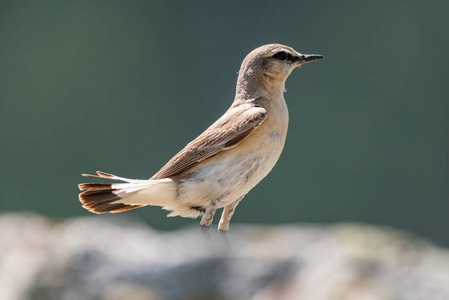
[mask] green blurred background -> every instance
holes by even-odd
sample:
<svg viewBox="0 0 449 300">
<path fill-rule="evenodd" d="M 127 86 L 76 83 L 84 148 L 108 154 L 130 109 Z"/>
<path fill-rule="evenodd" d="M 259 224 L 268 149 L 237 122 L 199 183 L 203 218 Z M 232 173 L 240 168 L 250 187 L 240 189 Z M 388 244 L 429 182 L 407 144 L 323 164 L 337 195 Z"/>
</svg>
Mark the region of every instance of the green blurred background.
<svg viewBox="0 0 449 300">
<path fill-rule="evenodd" d="M 443 245 L 449 245 L 449 166 L 448 162 L 449 26 L 449 1 L 218 1 L 90 1 L 0 1 L 0 104 L 1 212 L 33 211 L 56 218 L 88 215 L 78 201 L 77 183 L 85 181 L 79 174 L 99 170 L 133 178 L 148 178 L 187 143 L 203 131 L 227 109 L 233 99 L 237 71 L 245 55 L 260 45 L 276 42 L 286 44 L 301 52 L 325 54 L 326 59 L 295 71 L 288 80 L 286 97 L 290 112 L 290 127 L 285 149 L 275 169 L 238 207 L 232 222 L 273 224 L 299 222 L 365 222 L 407 229 Z M 191 219 L 165 218 L 167 212 L 154 206 L 126 213 L 128 217 L 144 220 L 156 228 L 167 230 L 199 222 Z"/>
</svg>

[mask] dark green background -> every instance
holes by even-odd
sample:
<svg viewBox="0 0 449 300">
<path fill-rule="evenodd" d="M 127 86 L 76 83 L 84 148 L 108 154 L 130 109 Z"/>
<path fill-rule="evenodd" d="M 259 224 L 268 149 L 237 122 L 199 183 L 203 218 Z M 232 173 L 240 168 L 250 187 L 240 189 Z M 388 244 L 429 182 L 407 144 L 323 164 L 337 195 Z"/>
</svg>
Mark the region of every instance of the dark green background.
<svg viewBox="0 0 449 300">
<path fill-rule="evenodd" d="M 260 45 L 276 42 L 287 44 L 304 53 L 318 53 L 326 56 L 325 60 L 307 65 L 293 73 L 288 80 L 286 97 L 290 112 L 290 126 L 286 146 L 279 162 L 267 179 L 249 194 L 238 208 L 232 222 L 268 223 L 357 221 L 408 229 L 444 245 L 449 245 L 449 177 L 448 150 L 449 34 L 448 1 L 187 1 L 90 1 L 1 1 L 0 6 L 0 67 L 1 211 L 33 211 L 58 218 L 89 214 L 78 203 L 76 184 L 85 180 L 79 174 L 101 170 L 132 178 L 148 178 L 181 148 L 205 129 L 227 109 L 233 99 L 237 71 L 245 55 Z M 128 216 L 146 220 L 155 228 L 170 229 L 199 221 L 179 218 L 165 219 L 166 212 L 153 207 L 128 212 Z"/>
</svg>

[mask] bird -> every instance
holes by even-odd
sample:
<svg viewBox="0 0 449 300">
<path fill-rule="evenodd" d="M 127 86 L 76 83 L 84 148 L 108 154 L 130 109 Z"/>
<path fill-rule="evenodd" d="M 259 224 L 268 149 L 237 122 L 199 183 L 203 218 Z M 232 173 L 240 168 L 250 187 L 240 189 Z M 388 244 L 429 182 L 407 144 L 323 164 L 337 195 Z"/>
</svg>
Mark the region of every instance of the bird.
<svg viewBox="0 0 449 300">
<path fill-rule="evenodd" d="M 260 182 L 274 167 L 280 156 L 286 140 L 289 118 L 288 110 L 284 97 L 286 79 L 294 69 L 299 68 L 304 64 L 322 59 L 324 56 L 317 54 L 302 54 L 290 47 L 280 44 L 267 44 L 253 50 L 244 59 L 238 73 L 235 98 L 230 107 L 220 118 L 172 158 L 155 174 L 149 179 L 142 180 L 125 178 L 99 171 L 95 175 L 81 174 L 86 177 L 94 177 L 122 182 L 116 183 L 82 183 L 77 186 L 82 191 L 78 196 L 84 208 L 97 214 L 122 212 L 146 206 L 159 206 L 169 211 L 168 216 L 176 216 L 196 218 L 202 215 L 200 223 L 202 228 L 210 228 L 217 209 L 224 208 L 218 226 L 220 232 L 228 232 L 230 221 L 237 206 L 246 194 Z"/>
</svg>

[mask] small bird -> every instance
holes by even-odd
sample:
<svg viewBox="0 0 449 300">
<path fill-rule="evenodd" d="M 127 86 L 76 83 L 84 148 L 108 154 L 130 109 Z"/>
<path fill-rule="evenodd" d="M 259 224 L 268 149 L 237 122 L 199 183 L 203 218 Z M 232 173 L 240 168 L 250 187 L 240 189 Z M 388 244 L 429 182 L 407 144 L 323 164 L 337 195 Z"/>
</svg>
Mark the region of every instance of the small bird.
<svg viewBox="0 0 449 300">
<path fill-rule="evenodd" d="M 246 56 L 239 70 L 235 98 L 231 106 L 226 113 L 176 155 L 152 177 L 148 180 L 129 179 L 98 171 L 96 175 L 82 174 L 82 176 L 122 181 L 124 183 L 83 183 L 78 186 L 81 191 L 79 198 L 85 208 L 94 213 L 117 213 L 148 205 L 159 206 L 170 212 L 168 216 L 178 216 L 195 218 L 202 215 L 200 224 L 205 228 L 209 228 L 217 209 L 224 208 L 218 228 L 222 232 L 227 231 L 236 207 L 245 195 L 254 187 L 271 171 L 281 154 L 286 139 L 288 124 L 288 111 L 284 96 L 286 79 L 294 69 L 300 67 L 304 64 L 324 58 L 321 54 L 302 54 L 287 46 L 279 44 L 268 44 L 255 49 Z"/>
</svg>

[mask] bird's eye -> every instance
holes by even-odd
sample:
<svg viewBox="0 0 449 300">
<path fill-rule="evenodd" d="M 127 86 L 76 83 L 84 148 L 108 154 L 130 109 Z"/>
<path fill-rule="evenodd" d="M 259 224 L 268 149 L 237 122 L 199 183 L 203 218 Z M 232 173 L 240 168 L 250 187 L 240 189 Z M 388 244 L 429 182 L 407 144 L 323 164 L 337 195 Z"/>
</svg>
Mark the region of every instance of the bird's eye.
<svg viewBox="0 0 449 300">
<path fill-rule="evenodd" d="M 272 57 L 276 59 L 282 60 L 286 60 L 287 56 L 288 55 L 284 52 L 279 52 L 274 55 Z"/>
</svg>

